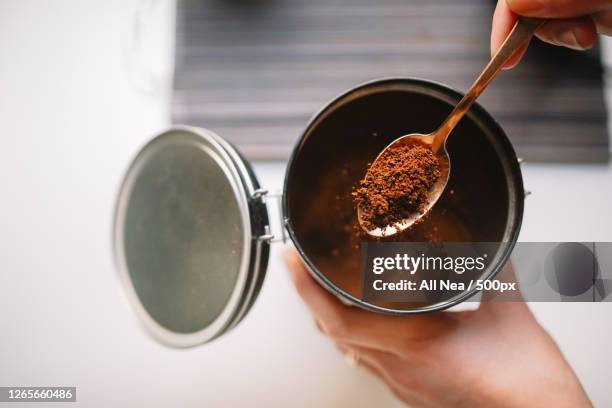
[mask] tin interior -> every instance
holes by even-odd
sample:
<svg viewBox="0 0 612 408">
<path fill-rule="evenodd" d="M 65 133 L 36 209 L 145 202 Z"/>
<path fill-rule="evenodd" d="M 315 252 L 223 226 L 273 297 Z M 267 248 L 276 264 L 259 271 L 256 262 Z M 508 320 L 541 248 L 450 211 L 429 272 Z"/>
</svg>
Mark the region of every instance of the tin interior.
<svg viewBox="0 0 612 408">
<path fill-rule="evenodd" d="M 408 133 L 429 133 L 439 125 L 460 98 L 459 94 L 441 85 L 419 80 L 398 79 L 380 81 L 364 85 L 338 98 L 317 115 L 306 130 L 295 149 L 289 164 L 285 184 L 285 211 L 289 234 L 317 279 L 331 291 L 364 307 L 384 312 L 409 312 L 441 309 L 463 300 L 458 298 L 440 298 L 422 303 L 379 303 L 365 304 L 361 300 L 360 243 L 371 238 L 359 234 L 356 213 L 351 197 L 351 190 L 364 174 L 368 164 L 394 139 Z M 447 189 L 425 221 L 395 239 L 402 241 L 479 242 L 501 242 L 491 267 L 484 271 L 483 278 L 492 275 L 501 267 L 517 237 L 522 215 L 523 191 L 519 166 L 514 152 L 502 129 L 480 106 L 474 106 L 450 136 L 447 146 L 451 161 L 451 175 Z"/>
</svg>

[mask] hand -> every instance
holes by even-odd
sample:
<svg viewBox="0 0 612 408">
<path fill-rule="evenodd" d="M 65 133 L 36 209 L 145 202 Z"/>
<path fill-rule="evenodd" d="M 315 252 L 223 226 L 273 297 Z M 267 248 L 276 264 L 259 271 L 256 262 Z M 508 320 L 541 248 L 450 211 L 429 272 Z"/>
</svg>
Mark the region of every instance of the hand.
<svg viewBox="0 0 612 408">
<path fill-rule="evenodd" d="M 537 31 L 536 36 L 546 42 L 579 50 L 589 49 L 597 42 L 597 33 L 607 35 L 612 34 L 612 1 L 608 0 L 499 0 L 493 17 L 491 40 L 491 51 L 492 55 L 496 52 L 512 28 L 517 18 L 517 15 L 550 19 Z M 506 64 L 505 68 L 511 68 L 519 62 L 527 47 L 526 45 L 514 55 Z"/>
<path fill-rule="evenodd" d="M 411 405 L 433 407 L 463 406 L 467 407 L 492 406 L 517 407 L 585 407 L 591 405 L 578 380 L 554 342 L 536 321 L 525 304 L 521 302 L 482 302 L 478 311 L 444 312 L 401 317 L 379 314 L 344 305 L 315 282 L 306 270 L 295 251 L 287 251 L 286 258 L 296 289 L 314 316 L 317 327 L 335 343 L 340 350 L 354 357 L 358 364 L 378 376 L 398 398 Z M 502 274 L 512 274 L 511 268 L 507 266 Z"/>
</svg>

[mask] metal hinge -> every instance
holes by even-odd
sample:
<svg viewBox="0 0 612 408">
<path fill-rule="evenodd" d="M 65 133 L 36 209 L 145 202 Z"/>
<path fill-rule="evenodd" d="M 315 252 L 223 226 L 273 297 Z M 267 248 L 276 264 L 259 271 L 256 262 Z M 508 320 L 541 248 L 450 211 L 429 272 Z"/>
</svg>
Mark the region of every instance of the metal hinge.
<svg viewBox="0 0 612 408">
<path fill-rule="evenodd" d="M 524 159 L 519 157 L 517 160 L 519 165 L 523 165 L 525 163 Z M 532 192 L 527 190 L 525 190 L 524 195 L 525 198 L 532 194 Z"/>
<path fill-rule="evenodd" d="M 270 243 L 279 242 L 286 242 L 287 237 L 282 207 L 282 193 L 271 193 L 265 189 L 256 189 L 250 198 L 253 200 L 260 200 L 266 204 L 266 208 L 268 212 L 269 224 L 264 227 L 264 234 L 255 238 L 258 240 Z M 275 204 L 274 209 L 268 204 L 274 202 Z M 272 222 L 272 220 L 276 220 L 276 222 Z M 275 209 L 276 214 L 273 213 Z"/>
</svg>

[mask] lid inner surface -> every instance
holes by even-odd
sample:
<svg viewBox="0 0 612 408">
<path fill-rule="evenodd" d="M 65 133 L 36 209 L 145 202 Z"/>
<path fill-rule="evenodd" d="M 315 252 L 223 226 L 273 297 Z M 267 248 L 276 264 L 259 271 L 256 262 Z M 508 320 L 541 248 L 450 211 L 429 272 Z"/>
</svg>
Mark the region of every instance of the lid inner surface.
<svg viewBox="0 0 612 408">
<path fill-rule="evenodd" d="M 218 154 L 210 148 L 178 139 L 159 148 L 146 148 L 138 159 L 142 162 L 137 168 L 127 205 L 123 232 L 125 261 L 134 290 L 147 313 L 159 324 L 169 330 L 180 333 L 192 333 L 207 327 L 222 313 L 234 290 L 243 263 L 244 231 L 239 199 L 232 185 L 228 168 Z"/>
</svg>

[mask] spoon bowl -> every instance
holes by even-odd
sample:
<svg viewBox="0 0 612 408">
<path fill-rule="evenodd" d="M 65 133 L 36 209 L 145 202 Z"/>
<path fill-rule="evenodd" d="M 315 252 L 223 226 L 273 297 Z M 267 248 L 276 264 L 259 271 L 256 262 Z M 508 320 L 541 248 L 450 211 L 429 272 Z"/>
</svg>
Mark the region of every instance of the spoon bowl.
<svg viewBox="0 0 612 408">
<path fill-rule="evenodd" d="M 450 159 L 445 143 L 434 153 L 438 163 L 440 175 L 428 192 L 428 198 L 423 211 L 416 211 L 400 221 L 392 224 L 370 230 L 365 229 L 369 235 L 378 238 L 384 238 L 401 232 L 407 229 L 422 218 L 436 203 L 444 191 L 448 183 L 450 176 Z M 433 152 L 433 146 L 435 139 L 435 133 L 427 134 L 421 134 L 415 133 L 402 136 L 391 143 L 377 156 L 374 162 L 378 160 L 384 152 L 389 149 L 396 148 L 402 145 L 416 142 L 428 146 Z M 362 210 L 358 206 L 357 211 L 358 220 L 363 229 L 364 222 Z"/>
</svg>

